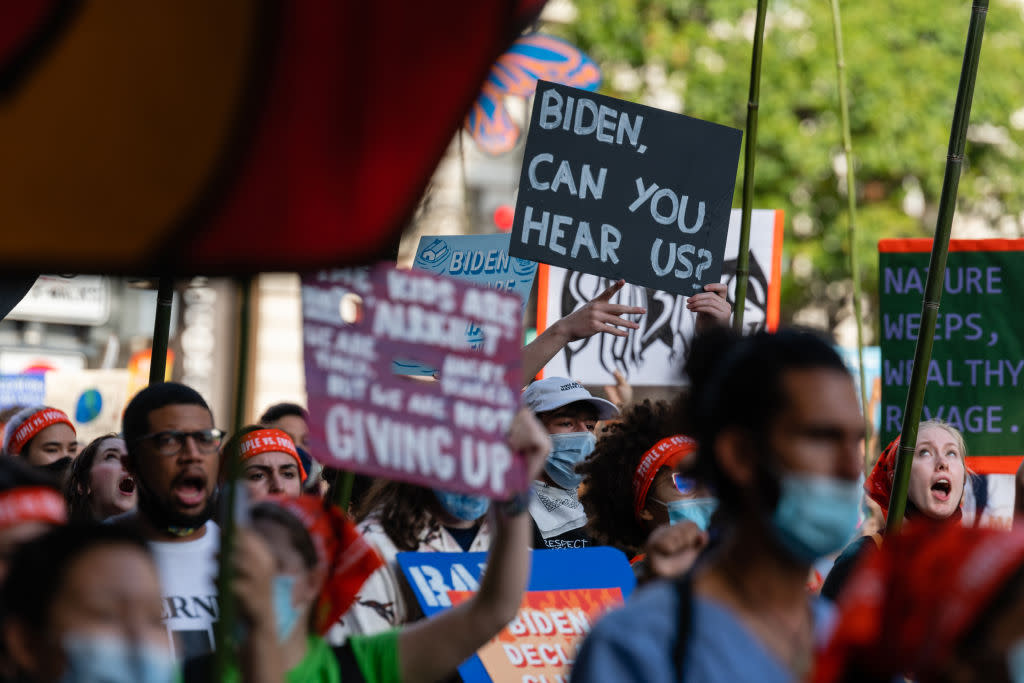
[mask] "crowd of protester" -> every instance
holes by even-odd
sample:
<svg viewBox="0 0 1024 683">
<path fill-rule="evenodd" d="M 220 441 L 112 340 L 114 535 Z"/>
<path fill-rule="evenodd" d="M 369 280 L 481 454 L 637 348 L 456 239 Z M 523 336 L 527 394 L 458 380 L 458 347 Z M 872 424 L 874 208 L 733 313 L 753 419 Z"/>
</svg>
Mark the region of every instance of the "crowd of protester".
<svg viewBox="0 0 1024 683">
<path fill-rule="evenodd" d="M 524 348 L 524 393 L 507 437 L 509 448 L 525 456 L 531 485 L 498 500 L 382 479 L 361 481 L 345 510 L 337 505 L 341 476 L 310 453 L 308 413 L 295 403 L 271 405 L 256 423 L 226 435 L 201 394 L 174 381 L 152 385 L 134 396 L 124 410 L 121 429 L 79 447 L 73 420 L 51 405 L 5 410 L 0 471 L 0 682 L 211 681 L 220 646 L 223 679 L 230 681 L 433 681 L 451 679 L 459 666 L 514 618 L 527 585 L 532 549 L 543 552 L 608 545 L 625 553 L 642 585 L 623 606 L 600 619 L 579 646 L 571 676 L 576 681 L 929 681 L 1024 681 L 1024 532 L 964 527 L 960 508 L 969 477 L 966 440 L 953 426 L 932 419 L 919 425 L 901 534 L 857 532 L 858 512 L 866 495 L 887 518 L 900 439 L 888 446 L 863 478 L 865 425 L 852 378 L 832 346 L 814 333 L 793 330 L 738 336 L 723 326 L 731 314 L 720 285 L 690 299 L 698 333 L 685 358 L 686 390 L 673 401 L 608 402 L 568 377 L 531 378 L 564 344 L 596 334 L 624 335 L 644 309 L 610 303 L 621 281 Z M 398 552 L 489 553 L 479 591 L 460 605 L 425 619 L 395 560 Z M 234 528 L 229 584 L 220 587 L 222 496 L 229 485 L 244 504 Z M 230 591 L 240 623 L 227 640 L 215 638 L 223 589 Z M 820 595 L 807 580 L 822 558 L 836 558 Z"/>
</svg>

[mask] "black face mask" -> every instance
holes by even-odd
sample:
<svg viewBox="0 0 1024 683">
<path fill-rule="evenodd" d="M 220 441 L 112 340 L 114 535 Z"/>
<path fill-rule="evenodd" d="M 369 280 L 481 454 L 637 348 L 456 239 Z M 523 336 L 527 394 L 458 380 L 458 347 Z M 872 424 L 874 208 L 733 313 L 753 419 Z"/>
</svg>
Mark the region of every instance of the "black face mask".
<svg viewBox="0 0 1024 683">
<path fill-rule="evenodd" d="M 216 506 L 218 491 L 214 491 L 203 510 L 196 514 L 192 515 L 181 514 L 171 509 L 153 493 L 141 479 L 136 477 L 138 507 L 139 511 L 149 523 L 160 530 L 176 536 L 187 536 L 200 528 L 213 517 Z"/>
<path fill-rule="evenodd" d="M 36 469 L 47 473 L 53 477 L 58 481 L 63 482 L 66 478 L 70 469 L 73 460 L 70 456 L 65 456 L 46 465 L 42 465 L 36 466 Z"/>
</svg>

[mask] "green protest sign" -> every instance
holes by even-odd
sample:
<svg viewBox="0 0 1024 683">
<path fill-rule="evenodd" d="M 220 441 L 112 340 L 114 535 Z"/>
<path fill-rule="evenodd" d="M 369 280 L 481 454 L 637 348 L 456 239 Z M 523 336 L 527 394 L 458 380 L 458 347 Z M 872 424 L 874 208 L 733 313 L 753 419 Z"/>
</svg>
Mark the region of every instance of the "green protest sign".
<svg viewBox="0 0 1024 683">
<path fill-rule="evenodd" d="M 962 431 L 968 446 L 970 468 L 979 473 L 1014 473 L 1024 454 L 1024 317 L 1021 312 L 1024 289 L 1024 240 L 995 240 L 951 240 L 923 410 L 920 419 L 941 418 Z M 931 248 L 930 239 L 880 240 L 879 258 L 882 369 L 883 373 L 881 443 L 886 444 L 900 432 L 912 367 L 915 345 L 921 321 L 921 307 Z"/>
</svg>

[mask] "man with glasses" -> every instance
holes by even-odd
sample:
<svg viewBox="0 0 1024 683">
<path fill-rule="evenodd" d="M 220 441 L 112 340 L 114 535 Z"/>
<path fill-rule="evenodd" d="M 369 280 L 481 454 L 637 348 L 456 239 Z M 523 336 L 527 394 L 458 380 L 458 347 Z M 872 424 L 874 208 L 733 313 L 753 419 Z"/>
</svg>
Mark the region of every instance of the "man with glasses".
<svg viewBox="0 0 1024 683">
<path fill-rule="evenodd" d="M 204 399 L 194 390 L 185 385 L 169 382 L 149 386 L 138 393 L 127 406 L 123 418 L 123 434 L 127 448 L 126 464 L 138 486 L 138 509 L 117 521 L 135 527 L 149 542 L 159 571 L 163 597 L 163 615 L 176 657 L 182 659 L 206 653 L 214 649 L 213 626 L 219 612 L 214 580 L 217 574 L 216 554 L 219 548 L 220 532 L 213 518 L 219 470 L 219 449 L 224 433 L 215 427 L 212 414 Z"/>
</svg>

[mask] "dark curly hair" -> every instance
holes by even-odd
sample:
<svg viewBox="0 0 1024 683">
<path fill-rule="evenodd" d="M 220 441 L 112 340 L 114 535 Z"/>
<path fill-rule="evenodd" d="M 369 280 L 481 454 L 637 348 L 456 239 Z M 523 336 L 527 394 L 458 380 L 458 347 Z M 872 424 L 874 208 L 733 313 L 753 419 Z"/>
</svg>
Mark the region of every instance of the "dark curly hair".
<svg viewBox="0 0 1024 683">
<path fill-rule="evenodd" d="M 399 551 L 417 551 L 425 531 L 436 532 L 440 530 L 438 515 L 441 509 L 436 497 L 430 489 L 407 483 L 381 479 L 376 479 L 355 509 L 355 517 L 358 523 L 372 516 L 379 521 L 384 531 L 395 545 Z"/>
<path fill-rule="evenodd" d="M 114 438 L 121 438 L 117 433 L 108 433 L 93 440 L 84 448 L 72 462 L 69 476 L 65 485 L 64 492 L 68 507 L 69 521 L 73 523 L 86 523 L 103 521 L 95 517 L 91 506 L 92 502 L 89 488 L 91 472 L 101 445 L 104 441 Z"/>
<path fill-rule="evenodd" d="M 592 454 L 575 468 L 577 472 L 584 475 L 580 498 L 587 516 L 588 532 L 595 541 L 601 544 L 614 546 L 630 556 L 640 552 L 651 530 L 644 522 L 634 517 L 632 475 L 646 451 L 663 438 L 680 433 L 678 421 L 679 406 L 663 401 L 652 402 L 645 400 L 632 406 L 621 419 L 605 428 Z"/>
</svg>

